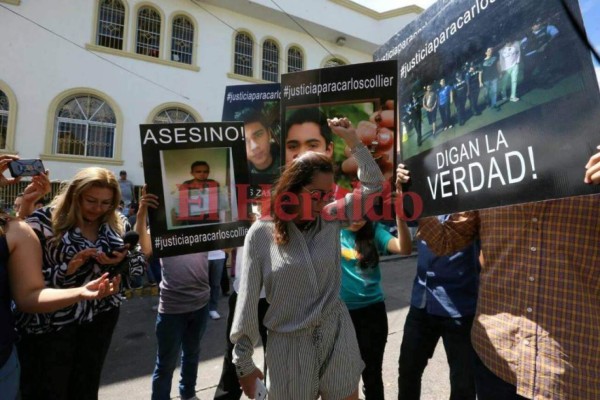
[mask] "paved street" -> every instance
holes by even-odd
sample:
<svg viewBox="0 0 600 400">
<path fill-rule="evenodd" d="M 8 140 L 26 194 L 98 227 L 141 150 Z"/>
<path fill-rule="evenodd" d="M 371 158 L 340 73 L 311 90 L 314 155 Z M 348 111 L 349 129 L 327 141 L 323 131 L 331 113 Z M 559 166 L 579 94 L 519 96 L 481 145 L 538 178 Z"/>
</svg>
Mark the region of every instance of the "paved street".
<svg viewBox="0 0 600 400">
<path fill-rule="evenodd" d="M 154 334 L 155 312 L 150 308 L 158 302 L 158 297 L 141 297 L 128 300 L 123 306 L 103 373 L 100 394 L 100 400 L 146 400 L 150 398 L 151 390 L 151 379 L 156 349 L 156 342 Z M 383 282 L 388 313 L 389 333 L 383 370 L 387 399 L 397 399 L 397 363 L 404 322 L 408 307 L 412 282 L 415 273 L 416 257 L 386 259 L 382 264 Z M 202 350 L 197 383 L 197 396 L 202 400 L 211 400 L 220 376 L 225 337 L 225 331 L 227 308 L 227 299 L 222 297 L 218 308 L 223 318 L 217 321 L 209 320 L 207 331 L 202 341 Z M 421 400 L 439 400 L 449 397 L 448 369 L 443 349 L 440 342 L 434 356 L 425 372 Z M 178 399 L 177 383 L 179 378 L 179 370 L 175 370 L 172 397 Z M 255 354 L 255 362 L 262 362 L 262 351 L 259 347 Z"/>
</svg>

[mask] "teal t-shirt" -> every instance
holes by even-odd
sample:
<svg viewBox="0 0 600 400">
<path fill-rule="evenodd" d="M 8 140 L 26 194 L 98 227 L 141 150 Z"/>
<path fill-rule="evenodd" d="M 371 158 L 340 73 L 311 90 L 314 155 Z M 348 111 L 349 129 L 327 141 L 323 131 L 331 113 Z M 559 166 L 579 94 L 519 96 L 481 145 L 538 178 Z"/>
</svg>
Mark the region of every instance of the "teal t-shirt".
<svg viewBox="0 0 600 400">
<path fill-rule="evenodd" d="M 383 301 L 384 297 L 381 285 L 381 272 L 378 265 L 372 268 L 361 269 L 358 260 L 358 255 L 355 249 L 355 234 L 347 229 L 341 229 L 341 255 L 342 273 L 341 298 L 350 310 L 362 308 Z M 375 222 L 375 242 L 377 250 L 381 256 L 387 253 L 387 244 L 391 238 L 395 238 L 380 224 Z"/>
</svg>

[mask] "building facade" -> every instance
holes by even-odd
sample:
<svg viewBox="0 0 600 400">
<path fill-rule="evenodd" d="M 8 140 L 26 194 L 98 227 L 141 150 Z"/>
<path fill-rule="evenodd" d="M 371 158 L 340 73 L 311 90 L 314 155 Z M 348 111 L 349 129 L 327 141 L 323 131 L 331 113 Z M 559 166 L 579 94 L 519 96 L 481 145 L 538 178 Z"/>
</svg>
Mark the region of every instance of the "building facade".
<svg viewBox="0 0 600 400">
<path fill-rule="evenodd" d="M 278 82 L 284 73 L 327 66 L 371 61 L 373 51 L 422 11 L 418 6 L 411 6 L 382 13 L 374 12 L 348 0 L 281 0 L 277 2 L 266 0 L 0 0 L 0 153 L 17 153 L 23 158 L 41 158 L 55 180 L 70 179 L 79 168 L 92 165 L 103 166 L 116 172 L 125 169 L 134 183 L 141 184 L 143 179 L 139 123 L 220 121 L 226 85 Z"/>
</svg>

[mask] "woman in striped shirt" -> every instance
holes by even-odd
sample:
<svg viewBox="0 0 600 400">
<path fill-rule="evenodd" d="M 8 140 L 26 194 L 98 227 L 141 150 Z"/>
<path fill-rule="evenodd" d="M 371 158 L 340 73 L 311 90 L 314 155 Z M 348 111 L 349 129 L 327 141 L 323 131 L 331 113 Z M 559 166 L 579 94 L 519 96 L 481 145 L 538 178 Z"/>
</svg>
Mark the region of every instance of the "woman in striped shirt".
<svg viewBox="0 0 600 400">
<path fill-rule="evenodd" d="M 333 168 L 330 158 L 321 154 L 309 152 L 293 160 L 280 177 L 272 195 L 272 217 L 256 222 L 248 232 L 244 246 L 244 263 L 231 336 L 231 340 L 235 344 L 233 357 L 240 383 L 247 396 L 254 398 L 257 378 L 262 379 L 263 375 L 252 360 L 253 348 L 259 338 L 257 306 L 263 284 L 270 307 L 263 321 L 269 333 L 269 350 L 266 356 L 269 372 L 269 399 L 316 399 L 319 395 L 324 399 L 357 399 L 360 376 L 363 366 L 354 329 L 346 307 L 339 297 L 341 273 L 340 264 L 340 229 L 351 221 L 359 219 L 368 211 L 365 205 L 374 203 L 367 200 L 368 195 L 380 192 L 384 178 L 369 151 L 360 141 L 346 118 L 327 121 L 332 131 L 343 139 L 359 165 L 360 190 L 330 204 L 334 182 Z"/>
<path fill-rule="evenodd" d="M 118 265 L 127 256 L 127 250 L 116 251 L 109 256 L 111 250 L 123 248 L 122 233 L 129 229 L 127 219 L 116 211 L 120 200 L 119 184 L 113 173 L 103 168 L 91 167 L 80 170 L 69 183 L 65 185 L 49 207 L 44 207 L 32 213 L 26 221 L 41 241 L 43 256 L 42 270 L 47 288 L 69 288 L 81 286 L 103 275 L 111 266 Z M 97 399 L 101 370 L 119 314 L 120 296 L 114 295 L 98 300 L 82 301 L 53 313 L 33 314 L 17 313 L 17 325 L 22 338 L 17 346 L 22 367 L 21 390 L 23 400 L 36 399 Z"/>
</svg>

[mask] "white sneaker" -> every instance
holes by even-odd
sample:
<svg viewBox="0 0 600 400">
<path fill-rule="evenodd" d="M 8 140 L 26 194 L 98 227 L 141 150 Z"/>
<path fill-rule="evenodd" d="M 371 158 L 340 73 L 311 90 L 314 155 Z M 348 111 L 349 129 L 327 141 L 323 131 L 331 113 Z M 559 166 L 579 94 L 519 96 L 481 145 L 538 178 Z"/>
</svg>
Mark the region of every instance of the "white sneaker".
<svg viewBox="0 0 600 400">
<path fill-rule="evenodd" d="M 211 319 L 216 320 L 220 319 L 221 317 L 219 313 L 216 311 L 212 310 L 208 312 Z"/>
<path fill-rule="evenodd" d="M 510 100 L 512 102 L 518 102 L 520 99 L 517 97 L 511 97 Z"/>
</svg>

